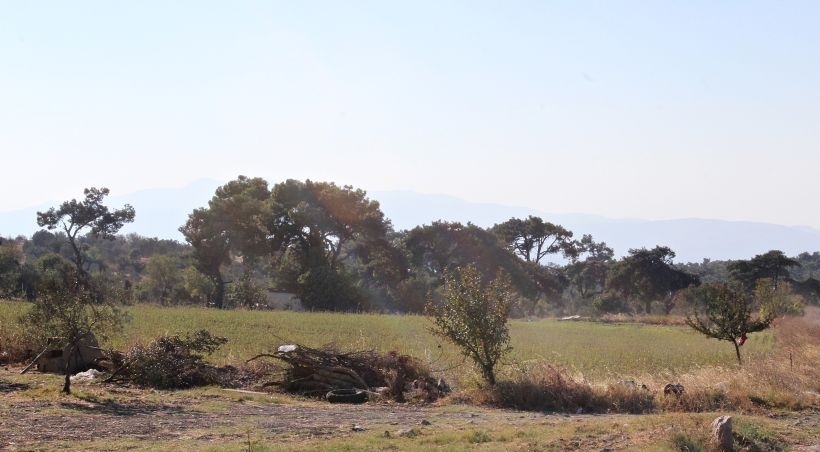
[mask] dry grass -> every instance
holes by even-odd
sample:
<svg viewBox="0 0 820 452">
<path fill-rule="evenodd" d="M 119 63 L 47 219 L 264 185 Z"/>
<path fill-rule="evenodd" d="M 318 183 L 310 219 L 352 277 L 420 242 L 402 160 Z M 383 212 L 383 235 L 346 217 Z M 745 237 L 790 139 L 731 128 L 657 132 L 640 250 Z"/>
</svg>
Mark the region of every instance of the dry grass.
<svg viewBox="0 0 820 452">
<path fill-rule="evenodd" d="M 661 388 L 667 383 L 674 382 L 683 384 L 687 391 L 680 397 L 661 397 L 659 404 L 660 409 L 672 411 L 693 411 L 738 410 L 749 412 L 773 408 L 795 410 L 820 407 L 820 346 L 820 308 L 808 308 L 805 317 L 780 318 L 773 329 L 775 339 L 774 352 L 767 355 L 758 355 L 750 357 L 743 366 L 719 366 L 699 367 L 680 374 L 664 372 L 643 374 L 637 377 L 651 388 Z"/>
<path fill-rule="evenodd" d="M 525 363 L 506 373 L 492 390 L 473 389 L 460 395 L 471 403 L 533 411 L 637 413 L 657 412 L 703 412 L 726 411 L 758 413 L 776 409 L 795 410 L 820 409 L 820 357 L 820 308 L 810 308 L 805 317 L 780 319 L 774 328 L 775 350 L 768 354 L 754 354 L 744 366 L 700 366 L 681 372 L 669 369 L 638 374 L 635 380 L 626 381 L 615 379 L 588 382 L 582 376 L 543 361 Z M 681 383 L 686 389 L 680 395 L 662 393 L 666 383 Z"/>
</svg>

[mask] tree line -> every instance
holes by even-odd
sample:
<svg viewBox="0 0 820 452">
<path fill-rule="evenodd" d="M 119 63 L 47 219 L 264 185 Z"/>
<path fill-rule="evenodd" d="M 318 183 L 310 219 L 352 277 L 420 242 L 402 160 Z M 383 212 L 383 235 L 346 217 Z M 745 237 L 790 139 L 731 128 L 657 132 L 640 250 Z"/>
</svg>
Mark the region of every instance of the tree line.
<svg viewBox="0 0 820 452">
<path fill-rule="evenodd" d="M 367 197 L 366 191 L 329 182 L 288 180 L 271 186 L 264 179 L 241 176 L 218 188 L 206 206 L 193 210 L 180 228 L 186 243 L 135 235 L 118 236 L 95 233 L 93 222 L 83 221 L 84 202 L 64 202 L 61 213 L 77 215 L 57 217 L 42 212 L 36 221 L 46 228 L 29 237 L 3 239 L 0 245 L 0 298 L 37 299 L 48 273 L 69 265 L 117 288 L 127 302 L 156 302 L 164 304 L 202 304 L 220 308 L 269 306 L 272 292 L 293 294 L 305 310 L 422 312 L 428 301 L 442 299 L 446 273 L 471 264 L 483 281 L 492 281 L 501 273 L 507 278 L 514 300 L 511 315 L 626 313 L 661 313 L 684 312 L 699 301 L 693 291 L 704 283 L 731 282 L 751 292 L 762 279 L 783 287 L 815 304 L 820 293 L 820 253 L 807 253 L 791 258 L 776 250 L 744 260 L 677 264 L 674 251 L 664 246 L 628 250 L 627 255 L 617 260 L 613 249 L 589 235 L 575 236 L 572 231 L 537 217 L 513 218 L 488 228 L 444 220 L 396 232 L 376 201 Z M 125 218 L 99 217 L 100 224 L 133 221 L 134 211 L 125 209 Z M 100 205 L 109 191 L 92 189 L 93 201 Z M 567 264 L 550 264 L 550 256 L 560 256 Z"/>
</svg>

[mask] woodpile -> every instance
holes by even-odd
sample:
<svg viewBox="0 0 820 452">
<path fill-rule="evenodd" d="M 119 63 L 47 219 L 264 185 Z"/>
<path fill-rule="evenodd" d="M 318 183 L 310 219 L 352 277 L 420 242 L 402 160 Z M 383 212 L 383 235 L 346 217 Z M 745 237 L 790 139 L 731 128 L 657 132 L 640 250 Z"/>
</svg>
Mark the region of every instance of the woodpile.
<svg viewBox="0 0 820 452">
<path fill-rule="evenodd" d="M 341 352 L 332 347 L 316 349 L 301 345 L 282 345 L 276 352 L 258 355 L 249 361 L 264 357 L 274 358 L 289 364 L 281 381 L 270 383 L 281 386 L 286 391 L 303 395 L 323 395 L 332 390 L 347 389 L 373 390 L 386 387 L 387 391 L 380 391 L 398 401 L 404 401 L 404 392 L 412 389 L 412 382 L 419 379 L 430 379 L 429 373 L 419 361 L 412 357 L 395 353 L 382 354 L 372 351 Z"/>
</svg>

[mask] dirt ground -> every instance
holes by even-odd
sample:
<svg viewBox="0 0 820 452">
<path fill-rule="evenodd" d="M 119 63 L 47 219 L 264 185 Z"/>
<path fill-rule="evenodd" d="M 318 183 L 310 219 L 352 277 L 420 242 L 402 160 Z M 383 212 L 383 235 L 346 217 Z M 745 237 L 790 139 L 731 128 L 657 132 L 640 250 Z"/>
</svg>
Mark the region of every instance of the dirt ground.
<svg viewBox="0 0 820 452">
<path fill-rule="evenodd" d="M 498 410 L 455 404 L 428 406 L 371 402 L 360 405 L 335 405 L 324 402 L 290 397 L 214 388 L 168 392 L 95 384 L 87 385 L 75 384 L 73 396 L 61 396 L 59 377 L 34 373 L 20 377 L 16 368 L 0 369 L 0 450 L 91 450 L 137 449 L 288 450 L 334 448 L 333 444 L 348 444 L 351 449 L 465 449 L 480 446 L 490 450 L 655 450 L 660 436 L 671 437 L 675 429 L 706 425 L 714 415 L 569 415 Z M 782 443 L 770 449 L 820 450 L 820 412 L 810 411 L 768 417 Z M 501 444 L 465 436 L 470 434 L 505 439 Z M 402 430 L 417 438 L 398 438 Z"/>
</svg>

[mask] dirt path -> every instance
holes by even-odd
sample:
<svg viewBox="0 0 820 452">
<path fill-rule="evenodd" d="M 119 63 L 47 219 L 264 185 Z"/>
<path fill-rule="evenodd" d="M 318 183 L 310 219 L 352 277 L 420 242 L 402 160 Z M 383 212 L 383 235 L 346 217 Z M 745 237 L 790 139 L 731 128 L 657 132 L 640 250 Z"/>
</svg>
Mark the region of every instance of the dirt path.
<svg viewBox="0 0 820 452">
<path fill-rule="evenodd" d="M 312 449 L 332 441 L 345 441 L 388 436 L 402 440 L 387 447 L 411 450 L 431 442 L 430 435 L 442 435 L 442 444 L 452 449 L 473 449 L 472 439 L 459 446 L 446 442 L 465 438 L 466 432 L 489 432 L 497 437 L 509 434 L 497 431 L 516 431 L 521 441 L 493 445 L 509 450 L 616 450 L 633 449 L 652 450 L 659 438 L 671 437 L 677 427 L 697 424 L 704 432 L 713 414 L 608 415 L 564 415 L 489 409 L 463 405 L 421 406 L 375 403 L 356 405 L 334 405 L 323 402 L 215 389 L 167 392 L 126 388 L 77 385 L 73 396 L 61 396 L 53 389 L 8 382 L 9 372 L 0 372 L 0 396 L 0 450 L 69 449 L 237 449 L 250 440 L 279 449 Z M 820 415 L 816 413 L 786 413 L 774 421 L 793 433 L 797 429 L 820 432 Z M 789 445 L 796 450 L 811 450 L 816 441 L 804 438 Z M 418 429 L 421 439 L 396 438 L 400 430 Z M 364 448 L 380 449 L 381 445 Z M 354 431 L 355 426 L 365 433 Z"/>
<path fill-rule="evenodd" d="M 269 396 L 211 389 L 204 393 L 187 394 L 183 391 L 163 394 L 135 389 L 119 389 L 114 399 L 98 399 L 99 395 L 86 393 L 95 391 L 82 387 L 75 388 L 75 396 L 59 396 L 57 400 L 34 400 L 23 395 L 32 388 L 21 384 L 0 384 L 0 449 L 58 448 L 103 438 L 118 442 L 148 441 L 152 442 L 173 440 L 223 443 L 243 439 L 249 430 L 261 439 L 278 443 L 298 443 L 319 438 L 339 438 L 355 434 L 354 426 L 373 432 L 394 432 L 430 424 L 467 423 L 477 426 L 501 422 L 531 422 L 544 418 L 544 414 L 511 412 L 463 406 L 456 410 L 398 404 L 368 403 L 360 405 L 339 405 L 296 399 L 287 399 L 280 403 Z M 567 422 L 569 417 L 555 415 L 553 422 Z"/>
</svg>

